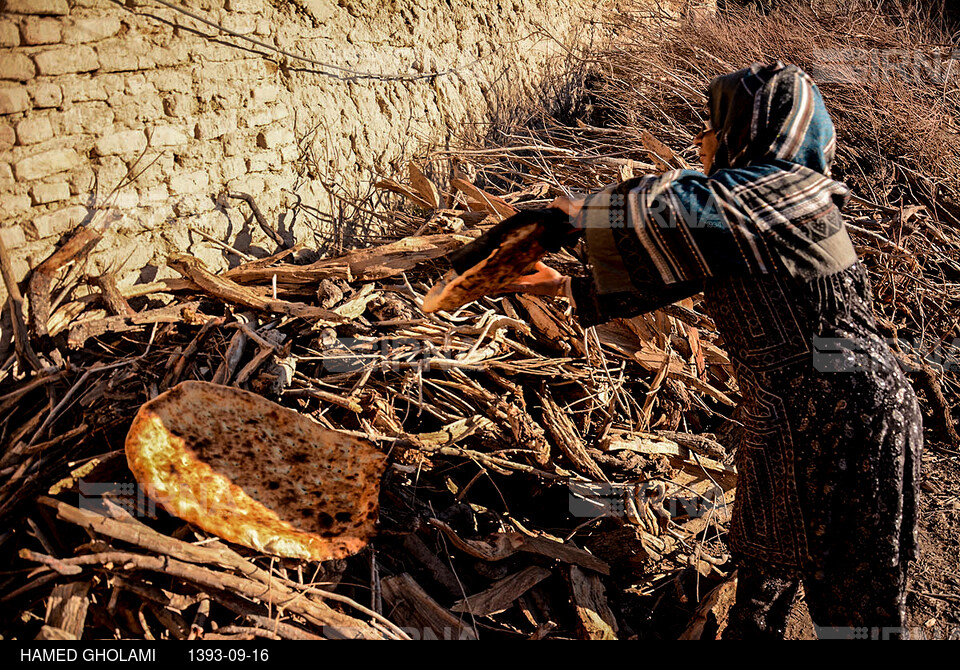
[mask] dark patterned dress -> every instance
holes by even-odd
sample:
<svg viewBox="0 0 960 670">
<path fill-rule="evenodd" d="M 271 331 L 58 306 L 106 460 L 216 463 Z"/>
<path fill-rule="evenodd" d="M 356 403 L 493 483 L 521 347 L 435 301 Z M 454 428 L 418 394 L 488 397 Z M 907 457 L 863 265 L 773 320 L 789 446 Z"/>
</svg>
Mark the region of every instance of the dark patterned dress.
<svg viewBox="0 0 960 670">
<path fill-rule="evenodd" d="M 848 190 L 828 177 L 834 143 L 833 129 L 815 86 L 800 70 L 779 63 L 734 73 L 711 85 L 712 124 L 739 138 L 740 145 L 720 139 L 724 167 L 709 176 L 684 170 L 625 182 L 587 199 L 579 223 L 584 230 L 592 276 L 573 280 L 573 295 L 582 324 L 589 325 L 654 309 L 701 291 L 735 369 L 743 401 L 736 411 L 742 426 L 736 433 L 737 490 L 728 542 L 740 566 L 737 596 L 725 637 L 782 637 L 791 603 L 802 580 L 812 618 L 823 636 L 857 637 L 903 626 L 907 563 L 914 557 L 922 425 L 917 398 L 875 325 L 870 282 L 852 247 L 840 213 Z M 731 122 L 730 113 L 748 111 Z"/>
</svg>

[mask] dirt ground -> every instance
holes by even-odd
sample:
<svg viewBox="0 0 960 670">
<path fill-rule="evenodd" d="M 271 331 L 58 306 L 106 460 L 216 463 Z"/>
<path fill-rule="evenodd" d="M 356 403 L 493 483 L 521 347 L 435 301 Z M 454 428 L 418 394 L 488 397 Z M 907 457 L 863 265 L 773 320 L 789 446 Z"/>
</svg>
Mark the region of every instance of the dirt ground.
<svg viewBox="0 0 960 670">
<path fill-rule="evenodd" d="M 907 607 L 909 634 L 912 639 L 960 639 L 960 453 L 954 454 L 938 449 L 939 444 L 928 444 L 924 455 L 920 518 L 918 528 L 919 558 L 911 567 L 908 584 Z M 816 639 L 817 636 L 801 592 L 790 618 L 787 634 L 788 639 Z"/>
<path fill-rule="evenodd" d="M 960 639 L 960 453 L 950 453 L 929 448 L 925 452 L 919 529 L 920 557 L 911 570 L 908 597 L 908 620 L 913 636 L 928 639 Z"/>
</svg>

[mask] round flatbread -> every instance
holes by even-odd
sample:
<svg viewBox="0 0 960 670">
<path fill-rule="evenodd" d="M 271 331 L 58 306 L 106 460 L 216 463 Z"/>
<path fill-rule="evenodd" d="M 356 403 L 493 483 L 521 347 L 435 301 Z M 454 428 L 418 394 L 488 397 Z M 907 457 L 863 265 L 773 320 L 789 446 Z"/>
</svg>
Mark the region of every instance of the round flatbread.
<svg viewBox="0 0 960 670">
<path fill-rule="evenodd" d="M 255 394 L 230 387 L 189 380 L 142 405 L 126 438 L 125 448 L 129 467 L 148 495 L 174 515 L 228 541 L 277 556 L 315 560 L 339 559 L 355 553 L 364 547 L 374 534 L 378 510 L 379 483 L 387 458 L 368 440 L 322 427 L 306 417 Z"/>
<path fill-rule="evenodd" d="M 506 233 L 501 243 L 484 259 L 461 274 L 452 269 L 425 296 L 422 309 L 426 314 L 442 310 L 449 311 L 485 296 L 503 292 L 504 288 L 529 272 L 538 260 L 549 252 L 541 242 L 545 228 L 542 223 L 532 223 Z"/>
</svg>

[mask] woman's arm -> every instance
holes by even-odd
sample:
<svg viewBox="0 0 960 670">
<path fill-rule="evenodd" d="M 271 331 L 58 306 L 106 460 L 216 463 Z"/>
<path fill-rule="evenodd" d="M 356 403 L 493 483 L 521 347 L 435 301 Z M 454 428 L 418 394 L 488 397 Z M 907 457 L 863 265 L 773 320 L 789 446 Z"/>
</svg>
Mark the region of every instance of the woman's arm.
<svg viewBox="0 0 960 670">
<path fill-rule="evenodd" d="M 676 201 L 663 206 L 649 194 L 661 181 L 656 177 L 646 177 L 621 183 L 584 199 L 558 198 L 549 206 L 562 209 L 576 221 L 576 225 L 584 230 L 592 273 L 588 276 L 568 278 L 539 262 L 536 272 L 518 281 L 508 289 L 544 295 L 565 296 L 574 304 L 581 325 L 591 326 L 619 317 L 627 318 L 671 304 L 702 291 L 706 271 L 671 274 L 666 281 L 657 270 L 655 259 L 643 247 L 641 231 L 650 239 L 650 231 L 638 230 L 637 216 L 650 216 L 652 225 L 662 222 L 665 228 L 673 227 L 679 214 Z M 687 215 L 698 216 L 697 208 L 693 206 L 687 208 Z M 642 207 L 639 199 L 646 200 Z"/>
</svg>

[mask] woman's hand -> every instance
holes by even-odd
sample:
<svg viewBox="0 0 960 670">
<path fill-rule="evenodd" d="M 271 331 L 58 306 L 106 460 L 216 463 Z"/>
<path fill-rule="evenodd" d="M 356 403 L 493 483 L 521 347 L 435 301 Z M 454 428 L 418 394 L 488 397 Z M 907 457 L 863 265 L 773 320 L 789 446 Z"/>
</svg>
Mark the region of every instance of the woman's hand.
<svg viewBox="0 0 960 670">
<path fill-rule="evenodd" d="M 532 273 L 521 277 L 515 282 L 504 287 L 504 291 L 528 293 L 549 296 L 560 296 L 564 294 L 565 284 L 568 278 L 560 273 L 541 262 L 537 262 Z"/>
<path fill-rule="evenodd" d="M 552 201 L 548 207 L 560 209 L 566 213 L 571 219 L 575 219 L 578 215 L 584 203 L 585 199 L 581 198 L 571 198 L 567 196 L 560 196 L 553 201 Z"/>
</svg>

